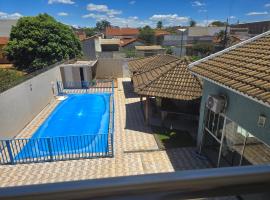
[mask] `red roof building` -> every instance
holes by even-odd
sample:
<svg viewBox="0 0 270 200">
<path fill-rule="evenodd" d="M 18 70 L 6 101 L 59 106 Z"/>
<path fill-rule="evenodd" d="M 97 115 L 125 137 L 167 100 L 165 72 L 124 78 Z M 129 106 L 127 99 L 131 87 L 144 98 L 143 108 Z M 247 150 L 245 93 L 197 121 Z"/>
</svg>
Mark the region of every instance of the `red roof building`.
<svg viewBox="0 0 270 200">
<path fill-rule="evenodd" d="M 6 46 L 9 40 L 9 38 L 7 37 L 0 37 L 0 63 L 9 63 L 4 54 L 3 48 Z"/>
<path fill-rule="evenodd" d="M 136 28 L 121 28 L 107 27 L 105 33 L 106 38 L 111 38 L 115 37 L 120 38 L 136 38 L 138 36 L 139 32 L 140 31 Z"/>
</svg>

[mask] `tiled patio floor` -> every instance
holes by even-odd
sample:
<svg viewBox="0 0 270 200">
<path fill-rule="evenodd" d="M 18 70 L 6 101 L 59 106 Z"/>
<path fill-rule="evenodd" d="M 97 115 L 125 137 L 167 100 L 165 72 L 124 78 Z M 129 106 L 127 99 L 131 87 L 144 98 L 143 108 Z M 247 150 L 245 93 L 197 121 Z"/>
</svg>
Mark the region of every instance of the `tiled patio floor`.
<svg viewBox="0 0 270 200">
<path fill-rule="evenodd" d="M 200 160 L 193 155 L 194 148 L 183 148 L 173 149 L 166 151 L 160 151 L 152 134 L 150 129 L 144 125 L 143 116 L 140 107 L 139 98 L 132 92 L 129 79 L 119 79 L 118 82 L 119 87 L 115 89 L 115 139 L 114 144 L 115 150 L 115 154 L 114 158 L 102 158 L 52 162 L 28 164 L 21 164 L 0 166 L 0 187 L 45 183 L 58 182 L 76 180 L 90 179 L 120 176 L 134 175 L 150 173 L 171 172 L 177 170 L 207 168 L 211 166 L 205 161 Z M 44 120 L 57 104 L 55 101 L 46 107 L 19 135 L 21 137 L 29 137 Z"/>
</svg>

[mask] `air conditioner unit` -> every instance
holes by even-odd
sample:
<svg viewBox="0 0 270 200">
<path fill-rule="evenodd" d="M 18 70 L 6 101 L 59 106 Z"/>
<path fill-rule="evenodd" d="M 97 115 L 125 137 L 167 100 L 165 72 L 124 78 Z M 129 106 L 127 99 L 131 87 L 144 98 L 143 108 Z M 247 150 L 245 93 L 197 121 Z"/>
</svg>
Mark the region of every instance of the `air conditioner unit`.
<svg viewBox="0 0 270 200">
<path fill-rule="evenodd" d="M 226 98 L 224 96 L 216 95 L 209 95 L 207 101 L 206 105 L 207 107 L 208 108 L 215 113 L 222 113 L 220 112 L 224 111 L 226 104 Z"/>
</svg>

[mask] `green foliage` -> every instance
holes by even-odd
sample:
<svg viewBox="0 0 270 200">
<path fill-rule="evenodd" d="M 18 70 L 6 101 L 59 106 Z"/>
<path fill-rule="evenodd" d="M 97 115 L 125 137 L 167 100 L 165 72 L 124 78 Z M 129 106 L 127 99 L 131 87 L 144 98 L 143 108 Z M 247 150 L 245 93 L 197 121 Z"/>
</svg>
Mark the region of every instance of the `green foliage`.
<svg viewBox="0 0 270 200">
<path fill-rule="evenodd" d="M 98 31 L 103 32 L 106 28 L 111 26 L 110 22 L 107 21 L 107 20 L 103 20 L 96 23 L 96 28 Z"/>
<path fill-rule="evenodd" d="M 163 25 L 162 21 L 158 21 L 156 27 L 156 28 L 161 29 L 162 29 Z"/>
<path fill-rule="evenodd" d="M 23 76 L 23 73 L 21 73 L 15 70 L 11 69 L 0 69 L 0 91 L 4 90 L 2 89 L 6 87 L 7 87 L 15 81 L 16 81 L 20 80 Z"/>
<path fill-rule="evenodd" d="M 126 58 L 132 58 L 136 57 L 136 54 L 135 49 L 128 49 L 126 52 L 125 50 Z"/>
<path fill-rule="evenodd" d="M 191 48 L 196 52 L 199 52 L 202 56 L 206 56 L 213 52 L 214 49 L 214 45 L 210 43 L 196 43 L 198 44 L 193 44 L 195 45 Z"/>
<path fill-rule="evenodd" d="M 190 27 L 195 27 L 197 23 L 196 22 L 195 20 L 191 19 L 189 22 Z"/>
<path fill-rule="evenodd" d="M 143 40 L 147 45 L 149 45 L 154 44 L 155 40 L 155 33 L 153 29 L 149 26 L 146 26 L 140 29 L 139 37 L 138 35 L 139 39 Z"/>
<path fill-rule="evenodd" d="M 95 28 L 87 27 L 89 28 L 84 28 L 84 30 L 86 34 L 87 37 L 90 37 L 96 34 L 97 34 L 97 29 Z"/>
<path fill-rule="evenodd" d="M 12 27 L 10 36 L 10 40 L 5 50 L 8 59 L 13 62 L 16 68 L 27 70 L 39 69 L 65 59 L 72 59 L 81 54 L 81 46 L 80 42 L 73 32 L 71 28 L 68 26 L 56 21 L 54 18 L 46 14 L 41 14 L 34 17 L 23 17 L 18 20 L 17 25 Z"/>
<path fill-rule="evenodd" d="M 172 55 L 173 53 L 172 47 L 168 47 L 167 49 L 166 47 L 166 54 Z"/>
<path fill-rule="evenodd" d="M 191 55 L 190 59 L 193 63 L 194 62 L 201 59 L 201 57 L 199 56 L 194 56 L 196 55 L 192 56 Z"/>
<path fill-rule="evenodd" d="M 210 24 L 211 26 L 222 27 L 227 25 L 227 22 L 215 21 Z"/>
</svg>

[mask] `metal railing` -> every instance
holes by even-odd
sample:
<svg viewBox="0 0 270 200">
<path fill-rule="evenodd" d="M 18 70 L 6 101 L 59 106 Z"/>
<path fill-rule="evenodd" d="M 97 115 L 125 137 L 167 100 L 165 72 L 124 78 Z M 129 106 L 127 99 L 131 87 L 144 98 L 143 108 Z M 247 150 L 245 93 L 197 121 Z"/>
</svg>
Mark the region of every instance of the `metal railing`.
<svg viewBox="0 0 270 200">
<path fill-rule="evenodd" d="M 67 90 L 62 82 L 58 82 L 58 93 L 77 93 L 78 91 L 88 93 L 96 92 L 101 93 L 110 93 L 109 112 L 109 125 L 107 133 L 100 133 L 92 134 L 90 133 L 82 135 L 65 136 L 57 137 L 35 138 L 17 138 L 5 140 L 0 140 L 0 164 L 13 164 L 24 163 L 43 162 L 50 161 L 69 160 L 85 158 L 108 157 L 113 157 L 113 151 L 114 153 L 113 144 L 114 122 L 114 85 L 113 81 L 94 81 L 96 82 L 85 90 Z M 73 83 L 73 85 L 77 85 L 77 83 Z M 105 87 L 106 91 L 103 91 Z"/>
<path fill-rule="evenodd" d="M 58 94 L 67 93 L 111 93 L 113 94 L 114 85 L 112 80 L 92 80 L 94 81 L 90 81 L 72 82 L 63 82 L 59 81 L 57 82 L 57 86 Z"/>
<path fill-rule="evenodd" d="M 256 166 L 234 167 L 194 170 L 179 171 L 172 173 L 151 174 L 134 176 L 119 177 L 100 179 L 85 180 L 53 183 L 28 185 L 12 187 L 0 188 L 0 199 L 11 200 L 19 199 L 24 200 L 33 199 L 37 200 L 54 199 L 60 200 L 73 199 L 100 199 L 113 200 L 117 199 L 121 200 L 128 199 L 170 200 L 228 196 L 234 196 L 263 193 L 269 192 L 265 199 L 269 199 L 270 175 L 270 165 L 264 165 L 262 166 Z M 263 199 L 254 197 L 248 199 Z"/>
<path fill-rule="evenodd" d="M 107 134 L 87 135 L 79 135 L 58 137 L 38 138 L 30 138 L 20 139 L 4 140 L 0 141 L 1 145 L 3 148 L 1 152 L 0 164 L 14 164 L 23 163 L 44 162 L 48 161 L 71 160 L 76 159 L 87 158 L 104 157 L 113 156 L 112 141 L 110 138 L 112 138 L 112 133 Z"/>
</svg>

